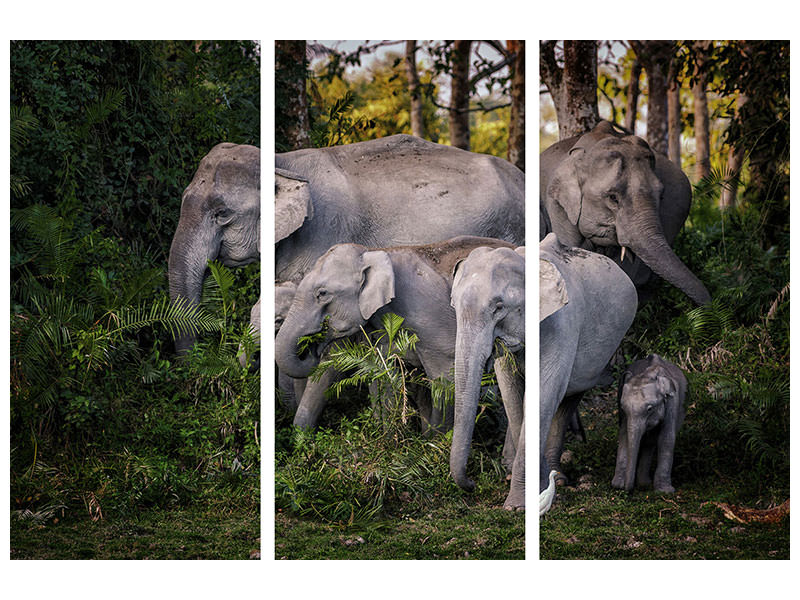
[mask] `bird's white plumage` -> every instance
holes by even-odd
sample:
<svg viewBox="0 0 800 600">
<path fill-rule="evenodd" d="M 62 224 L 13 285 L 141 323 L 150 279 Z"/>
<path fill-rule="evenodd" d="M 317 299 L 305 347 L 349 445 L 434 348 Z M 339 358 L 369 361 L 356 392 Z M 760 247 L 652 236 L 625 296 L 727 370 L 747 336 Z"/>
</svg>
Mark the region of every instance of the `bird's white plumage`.
<svg viewBox="0 0 800 600">
<path fill-rule="evenodd" d="M 547 488 L 539 494 L 539 513 L 540 517 L 548 511 L 552 505 L 556 491 L 556 486 L 555 479 L 557 474 L 557 470 L 551 470 L 549 477 L 549 484 Z"/>
</svg>

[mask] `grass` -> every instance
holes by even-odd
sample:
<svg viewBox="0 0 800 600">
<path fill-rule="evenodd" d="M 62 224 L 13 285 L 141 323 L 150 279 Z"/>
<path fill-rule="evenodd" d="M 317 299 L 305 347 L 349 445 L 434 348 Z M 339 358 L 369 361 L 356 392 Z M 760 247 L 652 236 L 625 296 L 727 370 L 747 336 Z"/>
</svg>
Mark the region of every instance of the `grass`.
<svg viewBox="0 0 800 600">
<path fill-rule="evenodd" d="M 181 510 L 150 509 L 133 514 L 129 517 L 107 520 L 70 519 L 44 525 L 37 525 L 11 519 L 10 559 L 143 559 L 147 560 L 170 559 L 247 559 L 260 557 L 260 516 L 258 510 L 236 510 L 226 513 L 213 509 L 190 508 Z"/>
<path fill-rule="evenodd" d="M 437 499 L 426 511 L 406 513 L 398 512 L 373 523 L 344 527 L 293 517 L 283 512 L 277 512 L 275 520 L 275 559 L 449 559 L 525 559 L 524 513 L 506 511 L 501 507 L 506 493 L 499 485 L 497 491 L 478 502 L 455 501 L 450 498 Z"/>
</svg>

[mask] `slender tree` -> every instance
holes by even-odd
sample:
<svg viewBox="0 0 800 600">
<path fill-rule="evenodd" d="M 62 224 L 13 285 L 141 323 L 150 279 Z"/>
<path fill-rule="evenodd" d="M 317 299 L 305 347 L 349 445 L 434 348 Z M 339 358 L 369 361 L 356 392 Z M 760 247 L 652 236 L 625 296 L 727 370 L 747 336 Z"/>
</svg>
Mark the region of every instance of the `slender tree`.
<svg viewBox="0 0 800 600">
<path fill-rule="evenodd" d="M 674 53 L 675 44 L 671 41 L 641 41 L 631 40 L 630 44 L 647 73 L 648 91 L 647 139 L 653 150 L 668 155 L 668 108 L 667 95 L 669 66 Z"/>
<path fill-rule="evenodd" d="M 449 125 L 451 142 L 452 146 L 468 150 L 470 149 L 469 112 L 470 86 L 469 76 L 471 40 L 455 40 L 451 56 L 451 93 L 449 113 Z"/>
<path fill-rule="evenodd" d="M 507 49 L 513 56 L 511 86 L 511 100 L 508 147 L 508 160 L 524 171 L 525 167 L 525 40 L 508 40 Z"/>
<path fill-rule="evenodd" d="M 275 67 L 276 71 L 275 108 L 276 143 L 277 149 L 283 151 L 310 147 L 310 125 L 306 87 L 306 77 L 307 65 L 305 40 L 278 40 L 275 47 Z"/>
<path fill-rule="evenodd" d="M 695 170 L 695 179 L 698 181 L 710 175 L 711 170 L 710 159 L 710 139 L 708 103 L 706 89 L 709 79 L 708 60 L 712 45 L 711 41 L 696 41 L 691 45 L 694 51 L 695 63 L 692 84 L 696 157 Z"/>
<path fill-rule="evenodd" d="M 634 58 L 631 68 L 631 73 L 627 88 L 624 127 L 632 133 L 635 133 L 638 101 L 640 93 L 639 81 L 641 76 L 642 66 L 638 58 Z"/>
<path fill-rule="evenodd" d="M 551 94 L 556 110 L 559 127 L 559 138 L 562 139 L 583 133 L 591 129 L 600 121 L 597 100 L 597 45 L 595 41 L 563 41 L 564 64 L 563 69 L 558 66 L 555 51 L 556 41 L 541 41 L 540 46 L 540 72 L 542 80 Z"/>
<path fill-rule="evenodd" d="M 682 125 L 680 95 L 681 85 L 678 72 L 677 62 L 674 57 L 670 62 L 668 77 L 667 103 L 668 113 L 668 158 L 674 163 L 680 167 L 681 165 L 681 141 Z"/>
<path fill-rule="evenodd" d="M 421 138 L 425 138 L 425 131 L 423 115 L 423 102 L 416 62 L 416 51 L 417 47 L 416 40 L 407 40 L 405 50 L 405 63 L 410 99 L 410 117 L 412 134 Z"/>
</svg>

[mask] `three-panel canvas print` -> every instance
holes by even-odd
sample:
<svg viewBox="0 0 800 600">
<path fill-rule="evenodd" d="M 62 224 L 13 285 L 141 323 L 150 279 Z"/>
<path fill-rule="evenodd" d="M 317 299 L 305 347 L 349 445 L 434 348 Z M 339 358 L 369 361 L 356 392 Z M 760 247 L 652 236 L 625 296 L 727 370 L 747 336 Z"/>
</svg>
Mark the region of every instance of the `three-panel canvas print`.
<svg viewBox="0 0 800 600">
<path fill-rule="evenodd" d="M 47 41 L 10 41 L 10 247 L 9 407 L 10 559 L 441 560 L 690 559 L 789 559 L 789 44 L 778 40 L 431 40 Z"/>
</svg>

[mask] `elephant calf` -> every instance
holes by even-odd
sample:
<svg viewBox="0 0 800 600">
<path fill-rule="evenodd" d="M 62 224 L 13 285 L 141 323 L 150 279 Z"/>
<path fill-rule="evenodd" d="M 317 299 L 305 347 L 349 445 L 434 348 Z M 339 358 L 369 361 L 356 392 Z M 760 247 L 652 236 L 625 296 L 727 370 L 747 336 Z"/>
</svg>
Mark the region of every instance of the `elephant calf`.
<svg viewBox="0 0 800 600">
<path fill-rule="evenodd" d="M 688 385 L 685 375 L 677 366 L 655 354 L 651 354 L 647 358 L 634 362 L 624 374 L 620 385 L 619 400 L 620 422 L 616 466 L 612 487 L 631 491 L 635 483 L 644 486 L 652 483 L 656 491 L 671 493 L 675 491 L 671 481 L 671 474 L 676 436 L 685 416 L 684 400 L 687 393 Z M 658 455 L 653 481 L 649 475 L 653 455 L 656 450 Z"/>
</svg>

